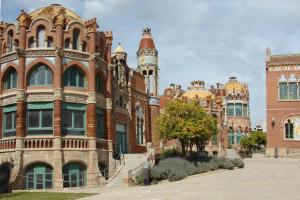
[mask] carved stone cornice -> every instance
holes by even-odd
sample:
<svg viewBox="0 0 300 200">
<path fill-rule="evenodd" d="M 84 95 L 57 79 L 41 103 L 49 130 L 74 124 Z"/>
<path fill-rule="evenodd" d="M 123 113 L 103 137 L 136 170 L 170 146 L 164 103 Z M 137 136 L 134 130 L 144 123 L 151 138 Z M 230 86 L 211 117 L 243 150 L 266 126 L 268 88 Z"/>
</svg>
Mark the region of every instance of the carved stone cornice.
<svg viewBox="0 0 300 200">
<path fill-rule="evenodd" d="M 108 66 L 108 71 L 113 71 L 115 66 L 115 65 L 109 63 Z"/>
<path fill-rule="evenodd" d="M 25 51 L 26 53 L 25 49 L 18 47 L 16 48 L 16 52 L 19 58 L 20 57 L 25 57 Z"/>
<path fill-rule="evenodd" d="M 16 92 L 16 100 L 17 102 L 24 101 L 25 101 L 25 90 L 23 89 L 17 89 Z"/>
<path fill-rule="evenodd" d="M 1 64 L 4 63 L 12 61 L 18 59 L 18 57 L 17 53 L 13 53 L 11 54 L 5 55 L 1 58 L 0 62 Z"/>
<path fill-rule="evenodd" d="M 0 36 L 2 36 L 5 28 L 7 25 L 8 24 L 2 21 L 0 23 Z"/>
<path fill-rule="evenodd" d="M 55 55 L 58 56 L 63 57 L 64 53 L 63 54 L 63 49 L 61 48 L 56 48 L 55 51 Z"/>
<path fill-rule="evenodd" d="M 43 56 L 55 56 L 55 52 L 56 54 L 55 50 L 48 49 L 50 50 L 26 50 L 25 53 L 26 57 L 30 57 Z"/>
<path fill-rule="evenodd" d="M 101 59 L 101 54 L 99 53 L 95 53 L 92 55 L 90 55 L 89 60 L 92 61 L 99 61 L 97 60 Z"/>
<path fill-rule="evenodd" d="M 54 93 L 53 98 L 54 96 L 54 100 L 62 100 L 62 95 L 63 97 L 62 92 L 62 88 L 55 88 L 53 92 Z"/>
<path fill-rule="evenodd" d="M 89 33 L 93 33 L 96 32 L 98 27 L 99 27 L 96 21 L 96 18 L 92 18 L 94 19 L 91 19 L 85 22 L 85 27 L 87 28 L 87 32 Z"/>
<path fill-rule="evenodd" d="M 27 13 L 23 11 L 25 10 L 21 10 L 21 12 L 18 18 L 17 19 L 19 23 L 19 26 L 23 26 L 27 28 L 28 27 L 29 27 L 32 20 L 30 15 Z"/>
<path fill-rule="evenodd" d="M 60 8 L 58 15 L 57 14 L 54 18 L 54 25 L 56 26 L 61 25 L 62 27 L 65 23 L 66 19 L 65 8 Z"/>
<path fill-rule="evenodd" d="M 91 103 L 95 104 L 96 102 L 96 93 L 94 92 L 90 92 L 88 95 L 86 102 L 88 104 L 93 104 Z"/>
<path fill-rule="evenodd" d="M 112 98 L 106 98 L 106 109 L 112 109 Z"/>
<path fill-rule="evenodd" d="M 112 31 L 106 31 L 105 33 L 106 41 L 108 45 L 112 45 L 113 35 L 112 36 Z"/>
</svg>

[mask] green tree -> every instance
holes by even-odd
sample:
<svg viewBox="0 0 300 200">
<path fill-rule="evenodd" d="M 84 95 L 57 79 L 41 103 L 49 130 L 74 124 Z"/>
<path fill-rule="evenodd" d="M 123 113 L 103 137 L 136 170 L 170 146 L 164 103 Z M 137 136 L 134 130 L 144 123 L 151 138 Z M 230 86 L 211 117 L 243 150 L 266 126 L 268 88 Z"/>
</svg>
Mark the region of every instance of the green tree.
<svg viewBox="0 0 300 200">
<path fill-rule="evenodd" d="M 260 131 L 253 131 L 255 132 L 251 132 L 250 135 L 245 137 L 241 139 L 240 144 L 244 150 L 248 153 L 252 153 L 255 150 L 261 150 L 262 146 L 265 146 L 266 144 L 266 133 L 264 133 Z"/>
<path fill-rule="evenodd" d="M 194 101 L 188 101 L 188 102 L 181 100 L 175 100 L 168 103 L 166 107 L 164 112 L 157 118 L 156 125 L 157 130 L 160 135 L 160 138 L 164 140 L 177 139 L 180 141 L 183 155 L 185 156 L 187 149 L 193 145 L 197 145 L 197 151 L 203 151 L 208 141 L 212 135 L 217 133 L 217 123 L 215 119 L 207 114 L 200 106 L 198 102 Z"/>
</svg>

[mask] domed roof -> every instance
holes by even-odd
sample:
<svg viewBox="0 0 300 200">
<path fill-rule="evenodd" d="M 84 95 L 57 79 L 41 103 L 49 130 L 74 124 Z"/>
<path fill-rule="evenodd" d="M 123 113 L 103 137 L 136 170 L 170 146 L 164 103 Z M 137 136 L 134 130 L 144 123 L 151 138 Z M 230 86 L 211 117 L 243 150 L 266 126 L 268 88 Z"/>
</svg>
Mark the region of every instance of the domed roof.
<svg viewBox="0 0 300 200">
<path fill-rule="evenodd" d="M 121 43 L 118 43 L 118 45 L 115 50 L 114 53 L 126 53 L 126 52 L 122 46 Z"/>
<path fill-rule="evenodd" d="M 37 9 L 29 13 L 29 14 L 33 20 L 37 18 L 45 18 L 51 21 L 53 21 L 54 17 L 58 15 L 62 9 L 63 11 L 64 9 L 67 22 L 69 21 L 76 20 L 80 21 L 80 22 L 84 23 L 84 20 L 78 15 L 73 11 L 60 5 L 61 4 L 51 4 L 51 5 Z"/>
<path fill-rule="evenodd" d="M 205 88 L 205 84 L 204 81 L 200 81 L 199 80 L 191 82 L 191 87 L 189 87 L 187 91 L 183 93 L 182 97 L 185 97 L 189 99 L 195 99 L 199 98 L 203 99 L 209 97 L 209 96 L 213 96 L 212 92 L 211 92 Z"/>
<path fill-rule="evenodd" d="M 145 49 L 149 48 L 151 49 L 155 49 L 155 47 L 153 39 L 151 35 L 151 30 L 150 28 L 146 28 L 143 30 L 143 34 L 139 45 L 139 49 Z"/>
<path fill-rule="evenodd" d="M 243 91 L 245 86 L 243 86 L 245 85 L 237 81 L 236 77 L 230 77 L 228 82 L 224 85 L 224 89 L 232 91 Z"/>
<path fill-rule="evenodd" d="M 187 91 L 181 96 L 184 97 L 185 97 L 189 99 L 196 99 L 198 98 L 203 99 L 213 95 L 210 91 L 204 90 L 202 91 Z"/>
</svg>

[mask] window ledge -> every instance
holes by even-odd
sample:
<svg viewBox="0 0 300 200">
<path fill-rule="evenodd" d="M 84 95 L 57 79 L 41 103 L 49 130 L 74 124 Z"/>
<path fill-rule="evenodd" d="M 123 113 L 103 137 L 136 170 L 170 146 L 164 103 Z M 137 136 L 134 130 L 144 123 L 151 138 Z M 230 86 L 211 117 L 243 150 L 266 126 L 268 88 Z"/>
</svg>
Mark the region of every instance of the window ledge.
<svg viewBox="0 0 300 200">
<path fill-rule="evenodd" d="M 53 91 L 53 85 L 43 85 L 37 86 L 37 85 L 35 86 L 28 86 L 27 89 L 26 93 L 28 94 L 29 93 L 52 93 Z"/>
<path fill-rule="evenodd" d="M 75 94 L 80 94 L 88 96 L 86 95 L 88 95 L 87 90 L 86 88 L 79 87 L 69 86 L 65 86 L 63 91 L 64 93 Z"/>
<path fill-rule="evenodd" d="M 2 94 L 2 96 L 3 98 L 16 95 L 16 93 L 17 89 L 15 88 L 12 89 L 4 90 Z"/>
</svg>

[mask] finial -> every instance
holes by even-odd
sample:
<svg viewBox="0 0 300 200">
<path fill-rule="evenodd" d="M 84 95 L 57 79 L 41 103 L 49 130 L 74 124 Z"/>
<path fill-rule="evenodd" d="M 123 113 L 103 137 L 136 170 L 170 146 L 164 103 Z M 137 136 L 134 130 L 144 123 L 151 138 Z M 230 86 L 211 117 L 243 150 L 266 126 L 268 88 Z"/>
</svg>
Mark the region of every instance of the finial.
<svg viewBox="0 0 300 200">
<path fill-rule="evenodd" d="M 266 56 L 265 60 L 266 62 L 270 61 L 271 53 L 271 51 L 269 47 L 267 47 L 266 50 Z"/>
<path fill-rule="evenodd" d="M 151 28 L 144 28 L 143 31 L 143 35 L 146 34 L 152 35 L 151 34 Z"/>
</svg>

